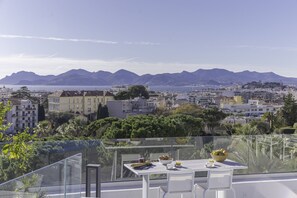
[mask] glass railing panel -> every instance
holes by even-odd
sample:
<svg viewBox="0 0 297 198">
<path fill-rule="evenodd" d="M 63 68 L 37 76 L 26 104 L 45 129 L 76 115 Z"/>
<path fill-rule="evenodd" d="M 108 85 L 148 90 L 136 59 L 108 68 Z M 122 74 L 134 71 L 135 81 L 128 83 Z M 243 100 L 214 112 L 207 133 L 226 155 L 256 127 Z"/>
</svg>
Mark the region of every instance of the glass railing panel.
<svg viewBox="0 0 297 198">
<path fill-rule="evenodd" d="M 281 172 L 288 173 L 297 171 L 297 135 L 273 135 L 235 136 L 208 136 L 186 137 L 145 138 L 102 140 L 59 141 L 53 142 L 42 142 L 39 146 L 39 160 L 36 164 L 45 166 L 77 153 L 82 153 L 81 160 L 72 160 L 67 162 L 67 166 L 75 170 L 75 174 L 71 176 L 71 180 L 67 181 L 67 191 L 74 193 L 79 191 L 77 187 L 80 180 L 83 185 L 86 177 L 85 168 L 87 164 L 101 164 L 101 179 L 103 183 L 133 180 L 141 180 L 141 177 L 137 177 L 132 173 L 123 167 L 124 163 L 138 161 L 141 156 L 147 160 L 156 161 L 160 155 L 168 154 L 176 160 L 207 159 L 211 158 L 210 154 L 212 150 L 223 148 L 229 151 L 228 159 L 235 161 L 248 166 L 248 169 L 235 171 L 235 174 L 260 174 L 279 173 Z M 47 179 L 41 183 L 45 186 L 55 186 L 57 194 L 63 193 L 66 190 L 58 187 L 64 185 L 58 182 L 63 181 L 63 168 L 66 165 L 57 163 L 47 171 L 41 172 Z M 162 179 L 166 177 L 165 175 L 152 176 L 152 179 Z M 81 172 L 77 171 L 77 164 L 81 164 L 82 168 Z M 207 176 L 201 173 L 196 176 Z M 91 183 L 95 183 L 94 177 Z M 126 157 L 130 160 L 125 161 Z M 62 170 L 60 174 L 58 170 Z"/>
<path fill-rule="evenodd" d="M 71 197 L 80 197 L 81 171 L 81 154 L 78 154 L 71 157 L 65 159 L 32 172 L 7 182 L 0 184 L 0 197 L 6 198 L 23 197 L 38 198 L 50 196 L 60 197 L 64 197 L 71 192 Z M 76 191 L 73 195 L 74 187 Z"/>
</svg>

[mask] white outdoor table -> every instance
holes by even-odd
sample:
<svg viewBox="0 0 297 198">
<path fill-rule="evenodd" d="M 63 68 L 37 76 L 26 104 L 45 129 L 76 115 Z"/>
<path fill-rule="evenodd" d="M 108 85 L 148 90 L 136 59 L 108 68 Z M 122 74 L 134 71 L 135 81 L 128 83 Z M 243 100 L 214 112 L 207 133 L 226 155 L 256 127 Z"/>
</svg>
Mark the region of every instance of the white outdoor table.
<svg viewBox="0 0 297 198">
<path fill-rule="evenodd" d="M 125 164 L 124 166 L 137 175 L 142 176 L 143 180 L 142 198 L 149 198 L 149 189 L 150 183 L 149 179 L 151 174 L 166 174 L 170 173 L 174 171 L 180 171 L 191 170 L 195 172 L 199 172 L 213 170 L 213 168 L 208 168 L 204 165 L 208 162 L 208 159 L 201 159 L 197 160 L 189 160 L 179 161 L 183 164 L 181 168 L 177 168 L 177 170 L 169 170 L 163 165 L 159 162 L 153 162 L 154 167 L 153 165 L 151 168 L 142 170 L 138 170 L 131 167 L 131 164 Z M 247 169 L 248 167 L 239 163 L 229 160 L 227 160 L 222 163 L 218 162 L 215 163 L 217 168 L 214 169 L 234 169 L 232 170 L 241 169 Z M 224 198 L 226 194 L 222 191 L 219 195 L 220 198 Z"/>
<path fill-rule="evenodd" d="M 114 152 L 114 157 L 112 166 L 111 177 L 111 181 L 115 181 L 116 180 L 117 170 L 117 160 L 118 150 L 122 150 L 139 149 L 145 149 L 162 148 L 172 148 L 177 149 L 177 154 L 176 158 L 178 161 L 179 157 L 179 149 L 184 148 L 191 148 L 195 146 L 191 144 L 188 144 L 184 145 L 151 145 L 129 146 L 109 146 L 103 147 L 108 150 L 113 150 Z"/>
</svg>

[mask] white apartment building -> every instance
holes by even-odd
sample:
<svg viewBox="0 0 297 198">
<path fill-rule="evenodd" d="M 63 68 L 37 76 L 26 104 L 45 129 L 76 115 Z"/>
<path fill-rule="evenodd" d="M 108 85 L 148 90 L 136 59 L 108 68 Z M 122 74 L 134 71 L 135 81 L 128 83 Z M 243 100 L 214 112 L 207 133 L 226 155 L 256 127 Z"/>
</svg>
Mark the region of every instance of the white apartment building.
<svg viewBox="0 0 297 198">
<path fill-rule="evenodd" d="M 99 104 L 106 105 L 108 101 L 110 101 L 114 100 L 114 98 L 113 94 L 107 91 L 58 91 L 48 96 L 49 108 L 49 112 L 68 112 L 87 115 L 97 112 Z"/>
<path fill-rule="evenodd" d="M 249 102 L 245 104 L 221 104 L 221 110 L 222 108 L 223 112 L 228 113 L 238 114 L 246 116 L 260 116 L 266 113 L 266 112 L 270 112 L 274 113 L 278 111 L 283 106 L 281 105 L 267 105 L 259 104 L 259 101 L 257 100 L 249 100 Z"/>
<path fill-rule="evenodd" d="M 10 98 L 9 100 L 11 103 L 11 109 L 7 114 L 6 116 L 7 122 L 12 124 L 10 128 L 5 132 L 9 133 L 16 133 L 21 132 L 28 128 L 31 131 L 37 126 L 38 122 L 38 103 L 30 100 L 28 99 L 24 99 Z"/>
<path fill-rule="evenodd" d="M 1 99 L 5 98 L 9 98 L 11 95 L 13 91 L 13 89 L 11 88 L 6 88 L 5 86 L 1 88 L 0 89 L 0 97 Z"/>
</svg>

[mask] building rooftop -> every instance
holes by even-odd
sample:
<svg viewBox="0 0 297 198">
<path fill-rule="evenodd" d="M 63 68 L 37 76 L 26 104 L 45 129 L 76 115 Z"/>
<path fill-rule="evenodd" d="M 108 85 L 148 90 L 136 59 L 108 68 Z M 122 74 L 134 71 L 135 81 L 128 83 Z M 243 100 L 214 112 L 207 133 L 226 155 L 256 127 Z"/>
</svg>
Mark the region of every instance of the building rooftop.
<svg viewBox="0 0 297 198">
<path fill-rule="evenodd" d="M 49 95 L 49 97 L 67 97 L 84 96 L 114 96 L 111 92 L 107 91 L 88 90 L 86 91 L 57 91 L 52 94 Z"/>
</svg>

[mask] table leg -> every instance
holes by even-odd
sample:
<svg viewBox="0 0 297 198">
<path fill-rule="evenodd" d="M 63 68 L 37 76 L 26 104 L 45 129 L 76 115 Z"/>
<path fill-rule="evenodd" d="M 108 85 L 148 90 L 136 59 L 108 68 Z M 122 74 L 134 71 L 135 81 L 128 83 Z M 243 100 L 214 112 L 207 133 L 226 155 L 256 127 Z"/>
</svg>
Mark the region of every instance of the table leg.
<svg viewBox="0 0 297 198">
<path fill-rule="evenodd" d="M 115 181 L 116 180 L 117 168 L 117 150 L 115 150 L 114 153 L 114 157 L 112 167 L 111 177 L 111 181 Z"/>
<path fill-rule="evenodd" d="M 217 191 L 217 198 L 227 198 L 226 191 Z"/>
<path fill-rule="evenodd" d="M 148 198 L 149 196 L 149 185 L 150 187 L 149 175 L 143 175 L 143 181 L 142 198 Z"/>
</svg>

